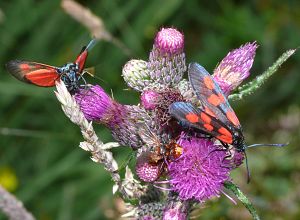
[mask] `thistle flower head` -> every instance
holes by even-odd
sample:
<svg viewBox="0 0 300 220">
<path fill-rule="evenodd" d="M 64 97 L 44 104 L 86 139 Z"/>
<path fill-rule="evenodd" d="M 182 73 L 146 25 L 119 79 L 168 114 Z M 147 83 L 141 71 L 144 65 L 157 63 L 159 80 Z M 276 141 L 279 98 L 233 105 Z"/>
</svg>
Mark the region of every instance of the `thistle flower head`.
<svg viewBox="0 0 300 220">
<path fill-rule="evenodd" d="M 136 172 L 140 179 L 144 181 L 145 182 L 152 182 L 156 180 L 160 177 L 161 169 L 162 167 L 160 163 L 155 163 L 151 162 L 150 155 L 152 153 L 148 152 L 144 152 L 137 158 L 136 167 Z"/>
<path fill-rule="evenodd" d="M 194 199 L 202 202 L 214 196 L 219 196 L 220 193 L 223 186 L 224 181 L 228 180 L 231 168 L 229 167 L 230 161 L 226 160 L 226 150 L 221 150 L 212 142 L 208 140 L 194 137 L 187 139 L 182 136 L 178 143 L 183 147 L 184 151 L 183 155 L 175 161 L 169 163 L 168 168 L 172 189 L 179 194 L 179 197 L 184 200 L 190 199 Z"/>
<path fill-rule="evenodd" d="M 150 53 L 148 65 L 148 69 L 150 72 L 150 78 L 155 82 L 161 83 L 165 85 L 173 86 L 181 80 L 183 75 L 186 70 L 185 58 L 184 49 L 184 35 L 177 30 L 173 28 L 162 28 L 157 34 L 154 43 L 152 51 Z"/>
<path fill-rule="evenodd" d="M 155 38 L 154 45 L 162 54 L 171 54 L 169 55 L 177 54 L 183 52 L 184 46 L 184 35 L 180 32 L 177 30 L 173 28 L 162 28 L 157 34 Z"/>
<path fill-rule="evenodd" d="M 79 104 L 81 110 L 84 114 L 87 119 L 103 124 L 111 130 L 113 136 L 120 144 L 125 146 L 129 146 L 136 149 L 142 146 L 142 141 L 138 134 L 138 128 L 136 125 L 136 120 L 142 121 L 149 120 L 147 115 L 144 110 L 137 106 L 122 105 L 111 99 L 104 91 L 100 86 L 96 85 L 97 86 L 93 86 L 88 90 L 80 90 L 80 92 L 75 95 L 76 102 Z"/>
<path fill-rule="evenodd" d="M 75 94 L 75 97 L 76 101 L 80 106 L 81 110 L 84 114 L 86 118 L 86 119 L 103 123 L 105 123 L 105 122 L 107 118 L 107 114 L 111 111 L 114 106 L 113 100 L 110 98 L 100 86 L 96 85 L 97 86 L 93 86 L 87 90 L 85 89 L 80 90 L 79 92 Z"/>
<path fill-rule="evenodd" d="M 252 43 L 248 43 L 242 46 L 241 47 L 230 52 L 227 55 L 220 63 L 214 71 L 214 75 L 213 76 L 216 81 L 220 86 L 225 95 L 229 95 L 229 93 L 241 84 L 243 80 L 247 78 L 250 74 L 250 69 L 252 66 L 254 59 L 256 50 L 258 46 L 255 41 Z"/>
</svg>

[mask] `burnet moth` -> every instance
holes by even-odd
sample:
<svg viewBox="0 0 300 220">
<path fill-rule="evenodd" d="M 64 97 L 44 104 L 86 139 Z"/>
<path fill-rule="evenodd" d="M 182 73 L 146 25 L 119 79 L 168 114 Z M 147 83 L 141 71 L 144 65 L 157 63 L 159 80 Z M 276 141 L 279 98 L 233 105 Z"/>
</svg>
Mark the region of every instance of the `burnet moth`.
<svg viewBox="0 0 300 220">
<path fill-rule="evenodd" d="M 202 133 L 211 137 L 218 139 L 227 150 L 231 145 L 239 152 L 244 153 L 246 160 L 246 164 L 248 175 L 248 183 L 250 180 L 250 173 L 248 167 L 247 157 L 245 151 L 248 148 L 260 146 L 269 146 L 282 147 L 288 144 L 260 144 L 246 145 L 241 125 L 236 115 L 219 86 L 208 72 L 200 65 L 196 63 L 191 63 L 189 66 L 188 73 L 189 81 L 196 95 L 200 102 L 201 106 L 202 107 L 198 108 L 192 104 L 187 102 L 178 102 L 172 103 L 169 107 L 169 113 L 180 122 L 180 124 L 186 127 L 193 128 Z"/>
<path fill-rule="evenodd" d="M 83 78 L 84 70 L 85 63 L 88 55 L 89 50 L 95 45 L 96 41 L 95 39 L 92 39 L 87 46 L 83 47 L 81 51 L 74 62 L 67 63 L 61 67 L 57 67 L 35 62 L 28 61 L 16 60 L 9 61 L 6 65 L 8 71 L 17 79 L 26 83 L 32 84 L 43 87 L 50 87 L 54 86 L 56 81 L 59 80 L 63 81 L 67 88 L 70 93 L 73 94 L 77 92 L 81 86 L 80 80 L 83 80 L 86 85 L 85 79 Z"/>
</svg>

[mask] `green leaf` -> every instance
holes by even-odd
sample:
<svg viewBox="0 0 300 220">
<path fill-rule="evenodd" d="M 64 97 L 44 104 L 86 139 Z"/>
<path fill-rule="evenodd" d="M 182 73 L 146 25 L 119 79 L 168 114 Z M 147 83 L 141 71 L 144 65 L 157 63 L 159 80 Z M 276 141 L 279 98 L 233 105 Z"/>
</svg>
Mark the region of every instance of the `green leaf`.
<svg viewBox="0 0 300 220">
<path fill-rule="evenodd" d="M 248 210 L 252 216 L 254 220 L 260 220 L 260 218 L 257 213 L 254 207 L 247 197 L 245 195 L 234 183 L 230 182 L 225 182 L 224 184 L 225 188 L 226 188 L 232 191 L 242 203 Z"/>
</svg>

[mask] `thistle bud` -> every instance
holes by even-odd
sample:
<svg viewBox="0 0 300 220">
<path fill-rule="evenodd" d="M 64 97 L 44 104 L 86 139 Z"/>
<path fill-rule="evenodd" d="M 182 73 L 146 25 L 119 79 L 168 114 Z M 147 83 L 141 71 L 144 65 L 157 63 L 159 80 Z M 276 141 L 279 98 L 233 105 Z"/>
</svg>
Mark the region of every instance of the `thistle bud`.
<svg viewBox="0 0 300 220">
<path fill-rule="evenodd" d="M 149 70 L 151 79 L 157 82 L 162 83 L 166 85 L 174 85 L 180 81 L 186 69 L 184 49 L 184 35 L 176 29 L 172 28 L 162 28 L 157 34 L 154 43 L 153 48 L 150 54 L 148 65 Z"/>
<path fill-rule="evenodd" d="M 226 57 L 222 60 L 215 70 L 213 76 L 215 80 L 219 85 L 225 95 L 229 95 L 231 91 L 238 87 L 242 82 L 244 80 L 250 75 L 250 69 L 252 66 L 254 59 L 256 50 L 258 46 L 255 41 L 252 43 L 248 43 L 228 53 Z"/>
<path fill-rule="evenodd" d="M 142 91 L 150 82 L 150 74 L 148 69 L 147 68 L 147 62 L 142 60 L 137 60 L 133 59 L 133 60 L 128 61 L 125 65 L 122 70 L 122 74 L 124 79 L 128 86 L 138 91 Z"/>
</svg>

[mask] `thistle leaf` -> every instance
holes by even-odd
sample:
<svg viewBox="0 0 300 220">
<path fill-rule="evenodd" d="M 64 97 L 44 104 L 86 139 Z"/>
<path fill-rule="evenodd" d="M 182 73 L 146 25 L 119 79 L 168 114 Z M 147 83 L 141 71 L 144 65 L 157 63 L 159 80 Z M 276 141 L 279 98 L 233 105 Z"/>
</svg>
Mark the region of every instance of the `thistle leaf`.
<svg viewBox="0 0 300 220">
<path fill-rule="evenodd" d="M 254 220 L 260 220 L 260 218 L 257 213 L 254 207 L 247 197 L 245 195 L 238 187 L 238 186 L 231 182 L 225 182 L 223 186 L 233 192 L 242 203 L 248 210 L 252 216 Z"/>
<path fill-rule="evenodd" d="M 288 58 L 294 54 L 297 49 L 291 49 L 282 54 L 276 61 L 273 65 L 268 68 L 267 70 L 250 82 L 238 88 L 238 92 L 233 94 L 229 95 L 229 99 L 233 101 L 238 100 L 240 100 L 246 96 L 251 94 L 255 92 L 254 91 L 261 87 L 267 80 L 270 76 L 271 77 L 278 69 Z"/>
</svg>

